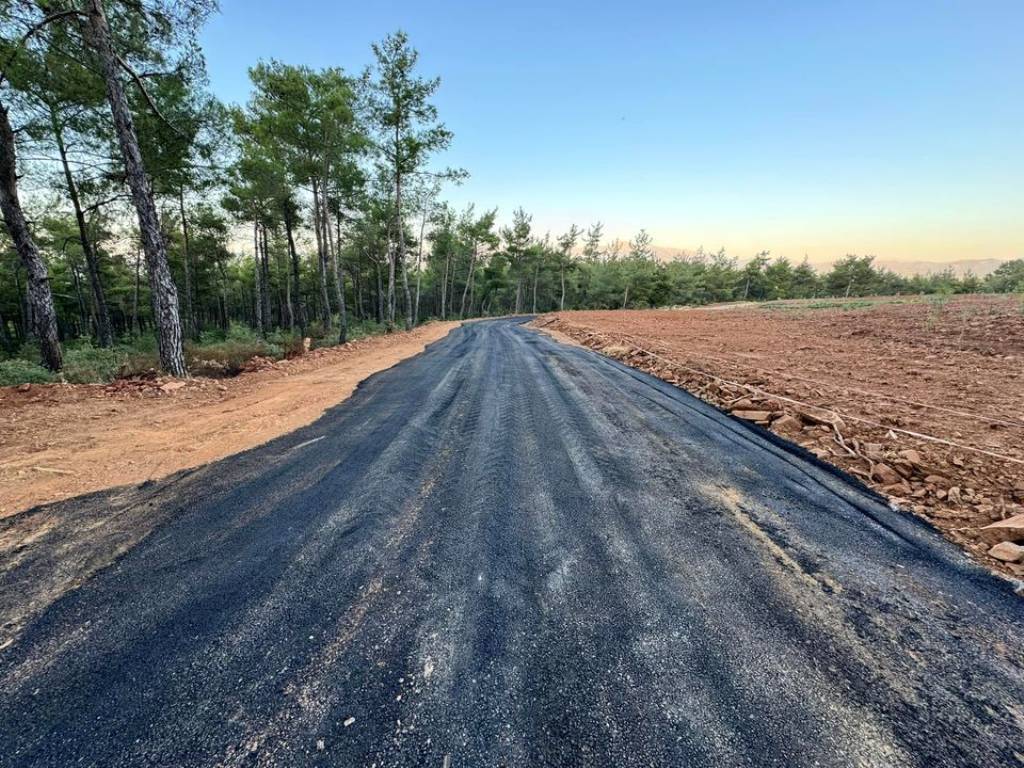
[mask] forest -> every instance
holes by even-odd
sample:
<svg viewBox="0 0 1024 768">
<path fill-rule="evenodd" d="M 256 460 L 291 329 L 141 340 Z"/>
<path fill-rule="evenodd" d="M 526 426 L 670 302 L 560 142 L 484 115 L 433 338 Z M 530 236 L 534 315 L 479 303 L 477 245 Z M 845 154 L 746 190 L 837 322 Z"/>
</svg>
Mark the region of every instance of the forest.
<svg viewBox="0 0 1024 768">
<path fill-rule="evenodd" d="M 846 255 L 827 272 L 764 252 L 742 259 L 721 250 L 657 257 L 651 236 L 642 230 L 627 242 L 606 239 L 600 222 L 557 233 L 540 232 L 524 209 L 503 213 L 485 205 L 454 209 L 444 198 L 445 190 L 464 181 L 469 171 L 443 165 L 453 137 L 433 104 L 441 79 L 421 70 L 416 49 L 401 30 L 368 47 L 365 70 L 315 69 L 274 60 L 256 62 L 249 71 L 251 93 L 245 104 L 223 104 L 211 93 L 197 33 L 217 7 L 211 0 L 1 0 L 0 5 L 0 205 L 0 384 L 52 379 L 59 371 L 70 381 L 95 381 L 157 368 L 177 377 L 213 364 L 230 373 L 254 355 L 282 356 L 301 353 L 306 338 L 315 346 L 339 344 L 362 334 L 407 330 L 429 319 L 455 319 L 583 308 L 653 307 L 792 298 L 1024 290 L 1024 261 L 1008 262 L 986 278 L 948 273 L 907 278 L 874 266 L 872 256 Z"/>
</svg>

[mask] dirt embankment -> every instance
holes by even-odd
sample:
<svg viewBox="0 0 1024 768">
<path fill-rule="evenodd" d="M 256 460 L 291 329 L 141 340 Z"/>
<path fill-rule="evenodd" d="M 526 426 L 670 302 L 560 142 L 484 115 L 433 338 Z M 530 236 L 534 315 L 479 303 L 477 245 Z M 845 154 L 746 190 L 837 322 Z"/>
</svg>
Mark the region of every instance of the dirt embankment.
<svg viewBox="0 0 1024 768">
<path fill-rule="evenodd" d="M 1024 307 L 1016 297 L 973 297 L 944 300 L 892 300 L 836 302 L 793 302 L 706 309 L 557 313 L 538 319 L 537 324 L 683 388 L 717 406 L 772 430 L 855 476 L 927 520 L 989 567 L 1019 578 L 1024 576 L 1022 551 L 996 543 L 1017 538 L 1016 532 L 981 529 L 1024 512 Z"/>
<path fill-rule="evenodd" d="M 110 385 L 25 385 L 0 389 L 0 518 L 29 507 L 111 487 L 155 479 L 243 451 L 315 420 L 328 408 L 347 398 L 361 380 L 423 350 L 425 346 L 446 336 L 459 323 L 438 321 L 405 333 L 357 340 L 343 346 L 315 350 L 299 358 L 280 362 L 256 361 L 252 371 L 231 379 L 117 381 Z"/>
</svg>

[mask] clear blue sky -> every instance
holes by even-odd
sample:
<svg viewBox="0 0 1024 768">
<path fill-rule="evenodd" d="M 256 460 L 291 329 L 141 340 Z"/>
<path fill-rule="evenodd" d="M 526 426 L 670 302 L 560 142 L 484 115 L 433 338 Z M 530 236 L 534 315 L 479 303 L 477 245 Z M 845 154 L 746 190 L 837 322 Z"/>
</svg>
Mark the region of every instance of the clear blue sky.
<svg viewBox="0 0 1024 768">
<path fill-rule="evenodd" d="M 531 211 L 541 231 L 602 220 L 608 235 L 626 238 L 644 226 L 661 246 L 725 248 L 744 258 L 757 250 L 825 262 L 848 252 L 874 254 L 885 260 L 1024 257 L 1024 1 L 862 0 L 675 2 L 341 2 L 325 0 L 221 0 L 222 9 L 202 33 L 213 90 L 225 100 L 240 102 L 248 97 L 247 67 L 262 57 L 315 66 L 338 65 L 355 74 L 371 61 L 370 42 L 404 28 L 421 54 L 422 73 L 443 77 L 436 103 L 456 138 L 443 163 L 469 169 L 471 181 L 447 194 L 453 202 L 499 207 L 504 218 L 519 204 Z"/>
</svg>

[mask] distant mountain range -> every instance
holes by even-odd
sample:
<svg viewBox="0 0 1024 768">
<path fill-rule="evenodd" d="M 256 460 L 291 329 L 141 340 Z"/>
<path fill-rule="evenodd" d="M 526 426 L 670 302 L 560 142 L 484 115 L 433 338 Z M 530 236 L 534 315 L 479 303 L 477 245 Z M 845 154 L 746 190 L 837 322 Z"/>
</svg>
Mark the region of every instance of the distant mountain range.
<svg viewBox="0 0 1024 768">
<path fill-rule="evenodd" d="M 969 273 L 982 277 L 991 273 L 1007 260 L 1005 259 L 987 258 L 989 259 L 965 259 L 948 262 L 928 261 L 923 260 L 901 261 L 878 259 L 874 261 L 875 266 L 888 269 L 902 276 L 924 275 L 931 273 L 939 273 L 951 268 L 956 276 L 961 277 Z M 658 246 L 653 246 L 653 250 L 657 258 L 666 261 L 689 253 L 686 249 Z M 825 261 L 810 261 L 817 271 L 827 271 L 837 259 Z M 791 263 L 798 264 L 802 259 L 790 258 Z"/>
</svg>

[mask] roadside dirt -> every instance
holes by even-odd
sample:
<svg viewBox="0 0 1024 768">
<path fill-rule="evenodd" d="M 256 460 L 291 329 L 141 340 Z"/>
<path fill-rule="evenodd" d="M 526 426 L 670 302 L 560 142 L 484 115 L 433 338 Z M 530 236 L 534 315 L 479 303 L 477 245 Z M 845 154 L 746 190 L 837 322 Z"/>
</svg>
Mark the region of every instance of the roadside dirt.
<svg viewBox="0 0 1024 768">
<path fill-rule="evenodd" d="M 0 518 L 34 506 L 106 488 L 156 479 L 246 450 L 316 420 L 324 410 L 347 398 L 361 380 L 422 351 L 426 345 L 445 337 L 458 323 L 437 321 L 407 333 L 361 339 L 341 347 L 323 348 L 286 361 L 255 360 L 250 371 L 232 379 L 152 380 L 121 380 L 109 385 L 27 385 L 0 389 Z"/>
<path fill-rule="evenodd" d="M 536 326 L 563 334 L 579 343 L 666 380 L 739 417 L 756 422 L 864 481 L 902 507 L 924 518 L 987 566 L 1012 577 L 1024 578 L 1024 562 L 1005 562 L 989 554 L 995 542 L 1009 537 L 981 531 L 984 526 L 1024 513 L 1024 309 L 1016 297 L 958 297 L 945 300 L 892 299 L 798 302 L 675 310 L 578 312 L 555 313 L 535 320 Z"/>
</svg>

